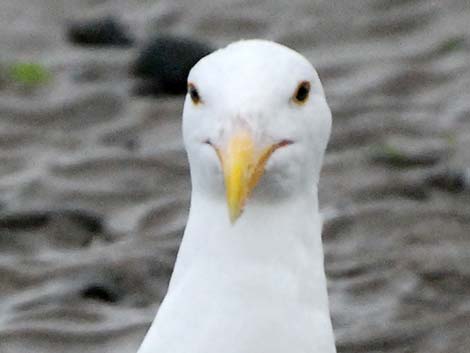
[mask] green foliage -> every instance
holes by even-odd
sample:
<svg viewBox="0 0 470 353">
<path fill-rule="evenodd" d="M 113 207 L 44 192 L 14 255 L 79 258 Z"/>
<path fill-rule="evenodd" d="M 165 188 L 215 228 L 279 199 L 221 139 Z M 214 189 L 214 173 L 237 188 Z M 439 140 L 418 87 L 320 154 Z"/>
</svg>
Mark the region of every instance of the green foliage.
<svg viewBox="0 0 470 353">
<path fill-rule="evenodd" d="M 44 84 L 50 80 L 52 75 L 45 67 L 40 64 L 31 62 L 19 62 L 12 64 L 9 68 L 9 77 L 12 81 L 27 87 L 35 87 Z"/>
<path fill-rule="evenodd" d="M 385 144 L 376 147 L 377 149 L 377 153 L 388 158 L 393 159 L 399 159 L 406 158 L 406 155 L 404 154 L 394 146 L 390 145 L 392 144 L 385 143 Z"/>
</svg>

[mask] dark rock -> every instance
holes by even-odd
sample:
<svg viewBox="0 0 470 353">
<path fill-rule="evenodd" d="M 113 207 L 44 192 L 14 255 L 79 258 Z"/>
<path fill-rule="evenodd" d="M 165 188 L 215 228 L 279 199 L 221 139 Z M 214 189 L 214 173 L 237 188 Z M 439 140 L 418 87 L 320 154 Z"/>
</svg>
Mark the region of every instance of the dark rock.
<svg viewBox="0 0 470 353">
<path fill-rule="evenodd" d="M 28 253 L 31 252 L 37 252 L 41 249 L 74 249 L 87 247 L 93 245 L 95 241 L 106 242 L 113 241 L 108 233 L 104 231 L 103 218 L 101 215 L 90 210 L 76 209 L 35 209 L 31 210 L 11 210 L 4 212 L 0 212 L 0 248 L 4 251 Z"/>
<path fill-rule="evenodd" d="M 52 209 L 50 210 L 34 210 L 14 211 L 0 214 L 0 228 L 15 230 L 37 228 L 45 226 L 54 219 L 67 219 L 74 223 L 75 223 L 88 232 L 93 233 L 100 233 L 103 231 L 102 218 L 101 216 L 90 211 L 79 209 L 65 209 L 61 210 Z"/>
<path fill-rule="evenodd" d="M 46 212 L 42 211 L 19 211 L 17 212 L 6 213 L 0 215 L 0 229 L 7 229 L 11 231 L 17 230 L 21 230 L 32 229 L 44 226 L 48 223 L 50 219 L 50 215 Z"/>
<path fill-rule="evenodd" d="M 71 22 L 67 29 L 67 39 L 71 42 L 75 44 L 87 46 L 118 46 L 127 47 L 132 45 L 134 41 L 123 24 L 113 17 L 107 17 L 90 20 Z"/>
<path fill-rule="evenodd" d="M 134 90 L 137 95 L 181 94 L 186 93 L 187 77 L 191 68 L 203 57 L 209 54 L 213 51 L 212 47 L 206 44 L 187 38 L 164 36 L 160 36 L 150 40 L 144 45 L 133 66 L 132 73 L 139 78 L 146 80 Z"/>
<path fill-rule="evenodd" d="M 94 212 L 81 209 L 66 209 L 64 210 L 59 210 L 53 215 L 59 218 L 66 218 L 75 223 L 88 232 L 93 233 L 103 233 L 103 220 L 102 216 Z"/>
<path fill-rule="evenodd" d="M 138 150 L 140 146 L 140 143 L 137 137 L 133 137 L 135 138 L 130 138 L 125 141 L 124 145 L 127 150 L 131 152 L 134 152 Z"/>
<path fill-rule="evenodd" d="M 456 193 L 462 192 L 470 187 L 470 170 L 460 169 L 448 169 L 436 172 L 435 172 L 428 176 L 427 182 L 431 185 L 446 191 Z"/>
<path fill-rule="evenodd" d="M 116 289 L 109 286 L 97 283 L 94 283 L 87 286 L 82 290 L 80 294 L 82 298 L 95 300 L 110 303 L 116 303 L 120 299 L 120 295 L 118 293 Z"/>
</svg>

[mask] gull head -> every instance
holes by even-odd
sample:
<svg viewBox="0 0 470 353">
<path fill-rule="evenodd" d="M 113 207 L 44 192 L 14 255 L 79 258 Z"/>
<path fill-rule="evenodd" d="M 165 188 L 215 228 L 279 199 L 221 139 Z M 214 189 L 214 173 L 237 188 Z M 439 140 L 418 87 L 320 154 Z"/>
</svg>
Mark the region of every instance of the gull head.
<svg viewBox="0 0 470 353">
<path fill-rule="evenodd" d="M 183 137 L 189 160 L 193 191 L 227 204 L 229 219 L 233 224 L 252 203 L 262 203 L 270 205 L 310 193 L 318 181 L 324 154 L 331 130 L 331 115 L 318 74 L 308 60 L 295 51 L 277 43 L 260 40 L 248 40 L 236 42 L 201 59 L 192 69 L 188 78 L 188 92 L 185 100 L 183 116 Z"/>
</svg>

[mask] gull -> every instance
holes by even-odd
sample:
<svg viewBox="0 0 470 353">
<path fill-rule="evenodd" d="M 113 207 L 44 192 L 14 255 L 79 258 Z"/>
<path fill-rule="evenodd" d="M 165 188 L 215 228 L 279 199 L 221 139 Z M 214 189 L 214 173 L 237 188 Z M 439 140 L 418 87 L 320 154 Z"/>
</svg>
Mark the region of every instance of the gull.
<svg viewBox="0 0 470 353">
<path fill-rule="evenodd" d="M 308 60 L 295 51 L 277 43 L 261 40 L 243 40 L 231 44 L 201 59 L 192 69 L 188 78 L 188 93 L 185 99 L 183 117 L 183 138 L 189 161 L 192 187 L 189 216 L 167 293 L 138 353 L 336 353 L 334 337 L 330 316 L 321 236 L 322 222 L 318 204 L 318 186 L 321 168 L 331 129 L 331 113 L 318 75 Z"/>
</svg>

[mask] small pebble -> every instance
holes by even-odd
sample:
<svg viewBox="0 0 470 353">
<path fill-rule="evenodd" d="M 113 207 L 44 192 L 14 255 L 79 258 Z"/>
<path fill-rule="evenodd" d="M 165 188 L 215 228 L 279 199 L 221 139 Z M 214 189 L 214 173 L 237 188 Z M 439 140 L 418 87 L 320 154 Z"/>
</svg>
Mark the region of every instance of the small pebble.
<svg viewBox="0 0 470 353">
<path fill-rule="evenodd" d="M 123 24 L 113 17 L 105 17 L 96 19 L 72 22 L 68 25 L 67 32 L 67 39 L 72 43 L 85 46 L 115 46 L 128 47 L 132 45 L 134 41 Z"/>
<path fill-rule="evenodd" d="M 67 218 L 75 223 L 88 232 L 97 234 L 98 233 L 103 233 L 103 216 L 94 212 L 82 209 L 64 209 L 50 212 L 51 216 L 59 218 Z"/>
<path fill-rule="evenodd" d="M 462 192 L 470 187 L 470 169 L 448 169 L 446 170 L 437 172 L 430 175 L 427 179 L 428 183 L 431 185 L 446 191 L 456 193 Z"/>
<path fill-rule="evenodd" d="M 98 283 L 93 283 L 83 288 L 80 294 L 82 298 L 89 299 L 110 303 L 115 303 L 121 298 L 116 288 L 112 288 L 112 286 Z"/>
<path fill-rule="evenodd" d="M 50 219 L 50 215 L 46 212 L 37 210 L 39 211 L 27 211 L 9 212 L 0 214 L 0 229 L 7 229 L 11 231 L 15 231 L 43 227 L 48 223 Z"/>
<path fill-rule="evenodd" d="M 124 145 L 127 150 L 131 152 L 135 152 L 139 149 L 140 145 L 140 143 L 137 137 L 133 137 L 135 138 L 129 138 L 125 141 Z"/>
<path fill-rule="evenodd" d="M 62 220 L 67 219 L 77 224 L 81 228 L 90 233 L 99 233 L 103 232 L 103 220 L 101 215 L 89 210 L 79 209 L 71 209 L 66 208 L 62 209 L 29 210 L 21 211 L 11 211 L 10 213 L 0 214 L 0 227 L 13 229 L 20 228 L 35 228 L 44 226 L 56 219 Z"/>
</svg>

